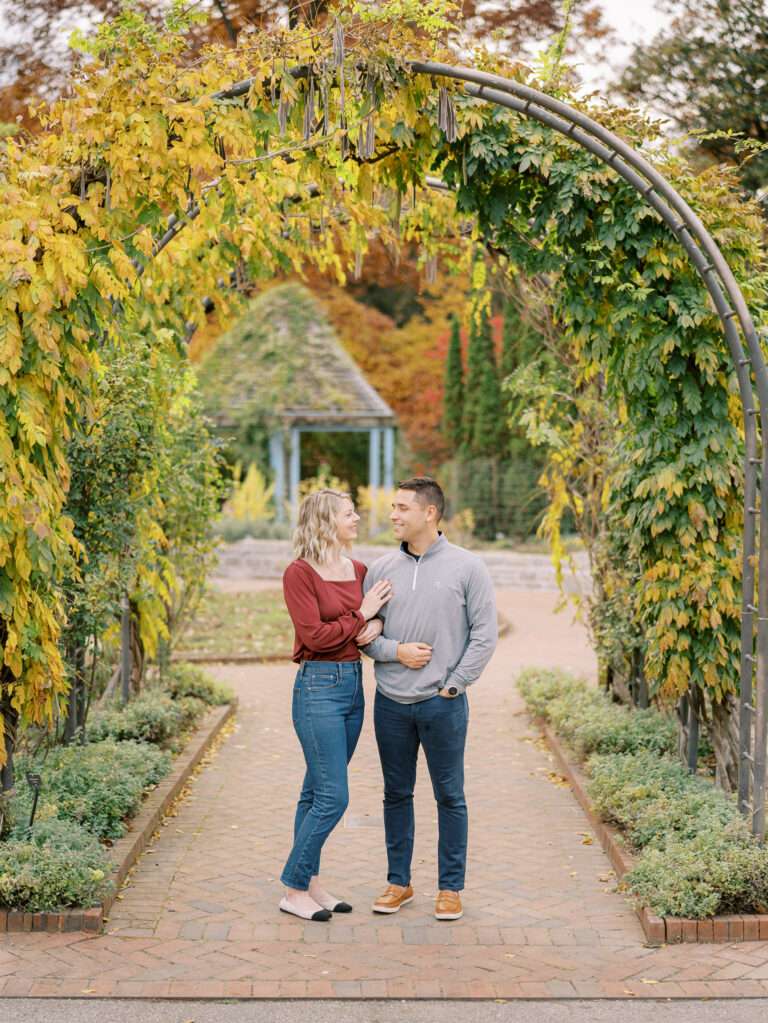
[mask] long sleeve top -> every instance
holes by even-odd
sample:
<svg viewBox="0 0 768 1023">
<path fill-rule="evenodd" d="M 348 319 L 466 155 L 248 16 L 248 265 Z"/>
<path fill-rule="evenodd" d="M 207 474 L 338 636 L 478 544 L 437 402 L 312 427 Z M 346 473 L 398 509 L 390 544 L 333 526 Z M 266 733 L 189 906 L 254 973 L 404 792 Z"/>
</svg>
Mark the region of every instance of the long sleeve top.
<svg viewBox="0 0 768 1023">
<path fill-rule="evenodd" d="M 355 661 L 360 660 L 360 649 L 354 640 L 367 622 L 358 609 L 363 599 L 362 585 L 367 570 L 364 564 L 354 560 L 355 579 L 347 581 L 332 581 L 323 579 L 307 562 L 297 558 L 286 569 L 283 576 L 284 598 L 294 626 L 295 634 L 293 661 L 299 664 L 302 660 Z"/>
<path fill-rule="evenodd" d="M 378 690 L 391 699 L 404 704 L 415 703 L 430 698 L 445 686 L 455 686 L 460 693 L 477 680 L 493 654 L 497 641 L 497 615 L 493 586 L 486 566 L 477 555 L 451 544 L 441 535 L 419 559 L 410 554 L 406 545 L 374 562 L 364 580 L 366 593 L 379 579 L 390 579 L 393 586 L 393 597 L 377 613 L 384 623 L 382 635 L 362 649 L 375 660 L 375 672 Z M 433 648 L 431 661 L 422 669 L 408 669 L 397 660 L 398 643 L 428 642 Z"/>
</svg>

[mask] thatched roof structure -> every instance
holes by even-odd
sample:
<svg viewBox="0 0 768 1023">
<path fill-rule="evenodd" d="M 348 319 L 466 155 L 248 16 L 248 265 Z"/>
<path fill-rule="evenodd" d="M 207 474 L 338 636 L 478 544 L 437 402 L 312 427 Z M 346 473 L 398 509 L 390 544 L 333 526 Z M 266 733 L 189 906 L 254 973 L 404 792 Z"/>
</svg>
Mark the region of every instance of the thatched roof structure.
<svg viewBox="0 0 768 1023">
<path fill-rule="evenodd" d="M 235 428 L 249 422 L 262 421 L 275 428 L 336 426 L 358 429 L 395 426 L 394 412 L 364 377 L 352 358 L 346 353 L 311 293 L 302 285 L 291 283 L 276 286 L 254 300 L 240 320 L 222 336 L 200 367 L 199 380 L 208 413 L 221 428 Z"/>
</svg>

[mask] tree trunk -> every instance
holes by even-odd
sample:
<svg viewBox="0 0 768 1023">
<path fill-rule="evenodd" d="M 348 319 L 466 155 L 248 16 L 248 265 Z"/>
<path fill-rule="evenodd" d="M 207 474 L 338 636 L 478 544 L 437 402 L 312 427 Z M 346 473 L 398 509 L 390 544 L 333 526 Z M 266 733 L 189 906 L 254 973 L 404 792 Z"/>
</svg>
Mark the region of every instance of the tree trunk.
<svg viewBox="0 0 768 1023">
<path fill-rule="evenodd" d="M 677 703 L 678 729 L 678 752 L 681 760 L 691 771 L 695 773 L 697 762 L 700 731 L 701 724 L 707 721 L 706 707 L 702 692 L 694 685 L 686 692 Z"/>
<path fill-rule="evenodd" d="M 716 783 L 727 792 L 735 792 L 738 787 L 739 755 L 739 704 L 736 697 L 729 692 L 722 702 L 711 704 L 711 717 L 708 723 L 709 731 L 716 758 Z"/>
<path fill-rule="evenodd" d="M 141 693 L 144 671 L 145 652 L 143 642 L 140 638 L 138 617 L 136 612 L 132 605 L 132 611 L 130 625 L 131 669 L 131 690 L 134 695 Z"/>
<path fill-rule="evenodd" d="M 83 668 L 84 664 L 84 651 L 82 647 L 76 647 L 69 650 L 67 659 L 72 669 L 71 683 L 67 703 L 67 715 L 64 732 L 64 741 L 68 744 L 74 740 L 79 728 L 83 726 L 83 712 L 85 695 L 84 690 Z"/>
<path fill-rule="evenodd" d="M 3 693 L 0 703 L 0 715 L 2 715 L 3 739 L 6 757 L 5 763 L 0 770 L 0 792 L 4 795 L 12 791 L 15 783 L 14 766 L 13 760 L 16 744 L 19 715 L 17 710 L 11 705 L 10 695 Z"/>
</svg>

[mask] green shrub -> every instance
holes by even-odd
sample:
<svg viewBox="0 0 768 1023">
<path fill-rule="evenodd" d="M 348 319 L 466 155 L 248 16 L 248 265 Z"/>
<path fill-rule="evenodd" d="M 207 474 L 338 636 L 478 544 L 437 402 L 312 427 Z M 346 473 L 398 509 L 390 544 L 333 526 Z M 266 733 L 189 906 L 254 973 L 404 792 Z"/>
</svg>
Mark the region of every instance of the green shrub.
<svg viewBox="0 0 768 1023">
<path fill-rule="evenodd" d="M 694 838 L 686 840 L 672 839 L 662 848 L 648 848 L 631 871 L 625 875 L 624 882 L 639 905 L 647 905 L 655 914 L 699 918 L 717 914 L 768 912 L 768 848 L 761 846 L 740 826 L 731 824 L 719 832 L 703 832 Z"/>
<path fill-rule="evenodd" d="M 550 721 L 557 732 L 570 744 L 581 759 L 593 753 L 628 752 L 647 748 L 658 753 L 673 752 L 676 744 L 676 724 L 671 718 L 653 709 L 635 710 L 616 704 L 604 693 L 588 685 L 585 681 L 561 671 L 527 669 L 518 680 L 518 686 L 529 708 L 533 713 Z"/>
<path fill-rule="evenodd" d="M 233 690 L 218 683 L 199 667 L 188 663 L 178 663 L 171 666 L 163 683 L 173 698 L 177 699 L 181 697 L 195 697 L 210 705 L 222 705 L 231 702 L 234 698 Z"/>
<path fill-rule="evenodd" d="M 26 814 L 33 798 L 24 777 L 27 770 L 37 770 L 41 775 L 41 798 L 50 811 L 51 806 L 58 819 L 75 821 L 100 838 L 119 838 L 124 832 L 123 819 L 136 813 L 146 789 L 160 780 L 170 769 L 170 755 L 154 746 L 144 743 L 108 739 L 97 743 L 56 747 L 33 761 L 27 756 L 17 757 L 19 817 Z"/>
<path fill-rule="evenodd" d="M 660 915 L 704 917 L 719 913 L 764 912 L 768 906 L 768 848 L 756 844 L 738 810 L 735 799 L 689 771 L 673 753 L 676 747 L 676 725 L 672 719 L 653 710 L 637 711 L 613 704 L 607 696 L 565 672 L 528 669 L 517 682 L 530 711 L 545 718 L 585 761 L 590 799 L 601 818 L 618 826 L 640 858 L 622 882 L 636 901 Z"/>
<path fill-rule="evenodd" d="M 188 716 L 183 707 L 167 694 L 157 690 L 147 690 L 121 706 L 114 706 L 91 716 L 88 728 L 88 737 L 93 743 L 106 739 L 142 741 L 162 746 L 166 745 L 186 727 Z"/>
<path fill-rule="evenodd" d="M 650 751 L 641 751 L 631 755 L 621 754 L 594 756 L 586 763 L 589 776 L 588 791 L 595 807 L 604 819 L 617 825 L 626 833 L 630 845 L 635 851 L 650 846 L 663 846 L 667 841 L 691 839 L 703 834 L 721 833 L 725 827 L 748 834 L 734 799 L 701 778 L 691 775 L 680 762 L 668 757 L 661 757 Z"/>
<path fill-rule="evenodd" d="M 518 675 L 517 684 L 519 690 L 531 712 L 538 716 L 547 718 L 549 705 L 555 698 L 568 692 L 586 687 L 586 682 L 558 669 L 548 669 L 526 668 Z"/>
<path fill-rule="evenodd" d="M 676 725 L 672 719 L 652 709 L 640 710 L 614 704 L 603 694 L 594 690 L 572 692 L 554 699 L 549 708 L 549 719 L 556 731 L 566 739 L 581 760 L 592 753 L 629 752 L 646 749 L 659 753 L 671 752 L 676 747 Z"/>
<path fill-rule="evenodd" d="M 0 903 L 3 907 L 30 912 L 50 911 L 70 907 L 88 907 L 98 904 L 113 886 L 108 876 L 112 866 L 106 851 L 92 834 L 71 821 L 50 820 L 35 824 L 30 834 L 25 828 L 15 830 L 7 841 L 0 843 Z"/>
</svg>

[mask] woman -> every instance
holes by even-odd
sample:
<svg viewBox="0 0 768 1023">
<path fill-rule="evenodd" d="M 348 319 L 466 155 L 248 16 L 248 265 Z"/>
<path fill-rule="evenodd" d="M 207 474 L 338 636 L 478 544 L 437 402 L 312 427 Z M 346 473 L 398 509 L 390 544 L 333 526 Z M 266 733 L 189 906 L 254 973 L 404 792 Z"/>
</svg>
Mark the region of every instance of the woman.
<svg viewBox="0 0 768 1023">
<path fill-rule="evenodd" d="M 300 665 L 293 690 L 293 723 L 305 755 L 306 773 L 296 812 L 293 846 L 280 879 L 287 888 L 279 909 L 307 920 L 329 920 L 333 912 L 350 912 L 352 907 L 329 894 L 322 886 L 318 877 L 321 850 L 326 839 L 343 815 L 348 805 L 347 767 L 361 732 L 364 709 L 360 648 L 381 633 L 382 621 L 371 621 L 392 595 L 391 582 L 382 579 L 363 597 L 362 584 L 367 567 L 344 554 L 356 537 L 359 518 L 349 495 L 328 488 L 308 495 L 300 506 L 294 544 L 296 557 L 283 575 L 284 597 L 295 628 L 294 661 Z"/>
</svg>

